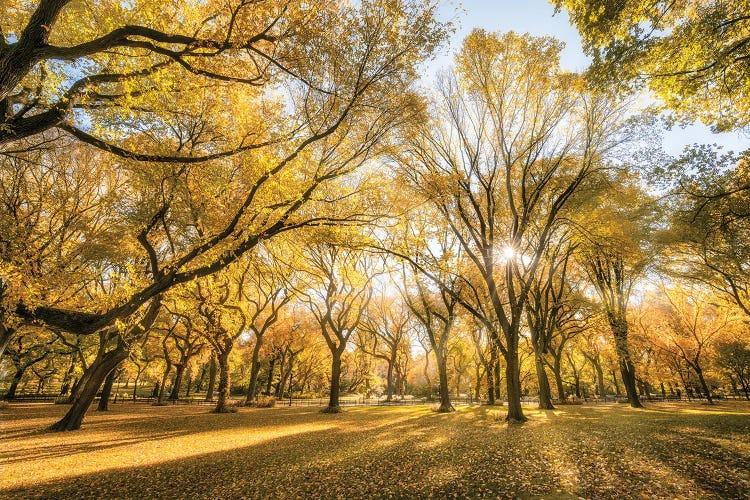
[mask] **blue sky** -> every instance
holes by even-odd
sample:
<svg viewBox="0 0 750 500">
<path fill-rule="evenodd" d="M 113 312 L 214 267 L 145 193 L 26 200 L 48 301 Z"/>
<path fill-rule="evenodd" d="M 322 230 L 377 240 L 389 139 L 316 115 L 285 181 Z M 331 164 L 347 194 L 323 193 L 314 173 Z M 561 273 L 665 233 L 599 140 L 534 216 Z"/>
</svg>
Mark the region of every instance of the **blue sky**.
<svg viewBox="0 0 750 500">
<path fill-rule="evenodd" d="M 550 35 L 565 42 L 566 46 L 561 56 L 561 66 L 565 69 L 575 71 L 585 69 L 589 60 L 583 53 L 577 31 L 570 25 L 565 11 L 554 15 L 554 8 L 545 0 L 465 0 L 460 2 L 453 0 L 445 0 L 441 6 L 440 17 L 447 20 L 455 20 L 457 29 L 450 42 L 450 46 L 428 65 L 426 81 L 431 81 L 438 68 L 449 66 L 452 62 L 452 53 L 459 48 L 462 40 L 472 29 L 477 27 L 492 31 L 508 31 L 527 32 L 533 35 Z M 667 152 L 676 155 L 687 145 L 694 143 L 715 143 L 736 151 L 747 149 L 748 137 L 736 132 L 720 134 L 714 134 L 706 127 L 699 124 L 684 128 L 676 128 L 664 135 L 664 147 Z"/>
</svg>

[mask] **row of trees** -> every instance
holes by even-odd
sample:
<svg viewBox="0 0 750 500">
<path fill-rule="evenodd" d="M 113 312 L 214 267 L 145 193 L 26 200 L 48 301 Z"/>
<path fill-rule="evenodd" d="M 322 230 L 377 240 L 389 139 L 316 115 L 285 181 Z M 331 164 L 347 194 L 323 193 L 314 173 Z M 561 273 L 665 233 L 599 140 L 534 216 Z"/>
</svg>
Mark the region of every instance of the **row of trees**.
<svg viewBox="0 0 750 500">
<path fill-rule="evenodd" d="M 596 375 L 598 394 L 606 393 L 603 338 L 617 367 L 611 383 L 636 407 L 656 382 L 699 388 L 711 398 L 705 367 L 727 374 L 729 383 L 746 388 L 746 371 L 726 368 L 724 349 L 746 352 L 747 280 L 747 161 L 696 147 L 676 161 L 662 154 L 652 139 L 659 125 L 635 112 L 628 96 L 599 76 L 569 74 L 558 67 L 561 44 L 554 39 L 473 31 L 456 55 L 454 68 L 441 74 L 433 93 L 420 93 L 414 85 L 420 63 L 438 48 L 451 27 L 434 19 L 435 6 L 421 2 L 380 0 L 338 5 L 314 2 L 232 2 L 221 7 L 200 3 L 189 14 L 171 15 L 172 4 L 129 10 L 117 2 L 101 6 L 62 0 L 42 0 L 36 5 L 19 2 L 3 27 L 0 49 L 0 98 L 5 106 L 0 177 L 0 354 L 22 373 L 65 355 L 68 377 L 82 369 L 71 395 L 71 408 L 54 430 L 77 429 L 101 386 L 107 394 L 124 366 L 140 375 L 157 356 L 164 369 L 156 392 L 162 400 L 173 368 L 172 397 L 177 397 L 186 373 L 201 355 L 211 359 L 199 370 L 218 387 L 217 412 L 226 411 L 237 345 L 250 345 L 246 398 L 258 395 L 267 336 L 281 342 L 268 363 L 265 393 L 279 370 L 276 394 L 310 376 L 325 356 L 330 360 L 328 411 L 338 411 L 344 360 L 366 381 L 376 361 L 384 363 L 389 396 L 408 380 L 408 363 L 422 343 L 425 367 L 434 358 L 441 410 L 450 411 L 450 386 L 472 365 L 475 391 L 485 378 L 487 399 L 508 398 L 508 422 L 523 422 L 524 377 L 535 373 L 541 408 L 552 408 L 548 368 L 562 397 L 564 369 L 571 372 L 580 393 L 583 358 Z M 664 299 L 650 300 L 638 285 L 665 276 Z M 650 174 L 670 196 L 656 199 L 643 182 Z M 451 355 L 457 342 L 475 346 L 468 360 Z M 636 310 L 653 302 L 662 308 L 642 316 L 655 319 L 638 323 Z"/>
</svg>

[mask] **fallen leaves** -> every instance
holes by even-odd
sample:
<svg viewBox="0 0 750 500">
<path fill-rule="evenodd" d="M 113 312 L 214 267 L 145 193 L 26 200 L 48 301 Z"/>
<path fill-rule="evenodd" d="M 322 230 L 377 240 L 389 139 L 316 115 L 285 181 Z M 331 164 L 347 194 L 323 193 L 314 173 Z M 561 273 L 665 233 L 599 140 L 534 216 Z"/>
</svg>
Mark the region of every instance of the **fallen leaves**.
<svg viewBox="0 0 750 500">
<path fill-rule="evenodd" d="M 37 432 L 48 422 L 52 422 L 64 408 L 48 405 L 13 405 L 3 412 L 3 435 L 0 439 L 0 457 L 10 474 L 0 475 L 0 496 L 15 498 L 88 497 L 143 498 L 147 497 L 302 498 L 426 498 L 485 497 L 622 498 L 744 498 L 750 484 L 750 459 L 747 436 L 750 430 L 750 405 L 737 404 L 731 408 L 707 409 L 697 405 L 677 407 L 657 405 L 646 411 L 631 410 L 620 405 L 571 407 L 554 413 L 529 411 L 530 421 L 520 427 L 497 423 L 492 407 L 462 408 L 452 414 L 437 414 L 424 407 L 356 408 L 335 417 L 318 413 L 315 408 L 242 409 L 235 415 L 213 415 L 203 407 L 158 407 L 124 404 L 105 414 L 92 413 L 83 431 L 64 434 Z"/>
</svg>

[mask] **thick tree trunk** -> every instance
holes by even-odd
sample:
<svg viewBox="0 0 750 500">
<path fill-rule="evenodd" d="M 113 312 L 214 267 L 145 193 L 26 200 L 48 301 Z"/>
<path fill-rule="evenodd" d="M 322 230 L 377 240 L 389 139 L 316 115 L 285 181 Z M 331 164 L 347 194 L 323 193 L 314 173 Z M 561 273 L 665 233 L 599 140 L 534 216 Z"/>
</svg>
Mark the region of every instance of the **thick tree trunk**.
<svg viewBox="0 0 750 500">
<path fill-rule="evenodd" d="M 186 366 L 186 362 L 182 362 L 175 365 L 175 375 L 172 388 L 169 397 L 169 401 L 175 401 L 179 399 L 179 393 L 182 383 L 184 373 Z"/>
<path fill-rule="evenodd" d="M 439 390 L 440 404 L 437 411 L 442 413 L 451 412 L 455 410 L 451 403 L 449 390 L 447 368 L 445 356 L 438 350 L 435 350 L 436 359 L 439 378 Z"/>
<path fill-rule="evenodd" d="M 555 409 L 554 408 L 552 401 L 550 385 L 546 371 L 542 353 L 535 351 L 534 353 L 535 357 L 535 361 L 539 390 L 539 408 L 549 410 Z"/>
<path fill-rule="evenodd" d="M 635 368 L 632 362 L 627 339 L 628 333 L 627 321 L 624 318 L 618 321 L 611 321 L 611 326 L 615 341 L 616 350 L 618 358 L 620 371 L 621 376 L 630 405 L 634 408 L 643 408 L 637 392 Z"/>
<path fill-rule="evenodd" d="M 332 351 L 331 381 L 330 388 L 329 403 L 327 407 L 322 410 L 323 413 L 337 413 L 341 412 L 340 401 L 340 388 L 341 366 L 341 357 L 343 353 L 343 348 L 339 348 Z"/>
<path fill-rule="evenodd" d="M 86 412 L 95 398 L 98 391 L 107 375 L 119 365 L 123 361 L 127 358 L 128 354 L 127 350 L 124 345 L 119 345 L 117 348 L 105 354 L 97 360 L 87 369 L 88 375 L 85 379 L 85 383 L 79 384 L 78 394 L 71 407 L 63 418 L 51 426 L 49 430 L 58 431 L 66 431 L 79 429 Z"/>
<path fill-rule="evenodd" d="M 506 419 L 507 423 L 524 423 L 527 419 L 523 413 L 521 402 L 521 394 L 520 371 L 517 346 L 509 345 L 508 354 L 506 361 L 506 384 L 508 400 L 508 409 Z"/>
<path fill-rule="evenodd" d="M 207 402 L 211 402 L 214 400 L 213 395 L 215 389 L 216 381 L 217 370 L 217 366 L 216 355 L 212 354 L 209 366 L 209 380 L 205 400 Z"/>
<path fill-rule="evenodd" d="M 386 401 L 391 402 L 393 398 L 393 371 L 395 360 L 393 357 L 387 361 L 387 390 L 386 392 L 387 396 Z"/>
<path fill-rule="evenodd" d="M 98 411 L 108 411 L 108 404 L 111 394 L 114 382 L 116 375 L 117 369 L 115 366 L 106 377 L 102 388 L 101 395 L 97 408 Z"/>
<path fill-rule="evenodd" d="M 218 353 L 218 366 L 219 370 L 218 393 L 217 404 L 213 411 L 215 413 L 225 413 L 229 412 L 228 406 L 228 402 L 230 395 L 230 377 L 229 356 L 233 347 L 230 347 Z"/>
</svg>

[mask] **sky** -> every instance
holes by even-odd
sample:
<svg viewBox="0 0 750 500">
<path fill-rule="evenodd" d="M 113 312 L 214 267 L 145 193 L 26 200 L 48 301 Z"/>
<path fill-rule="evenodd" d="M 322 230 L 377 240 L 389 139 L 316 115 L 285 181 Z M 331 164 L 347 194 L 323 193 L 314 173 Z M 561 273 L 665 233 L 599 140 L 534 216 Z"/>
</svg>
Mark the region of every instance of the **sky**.
<svg viewBox="0 0 750 500">
<path fill-rule="evenodd" d="M 425 80 L 430 81 L 438 70 L 452 65 L 452 53 L 459 48 L 464 37 L 474 28 L 482 28 L 491 31 L 506 31 L 527 32 L 533 35 L 551 35 L 567 44 L 561 55 L 561 68 L 571 71 L 579 71 L 586 68 L 590 60 L 582 51 L 580 38 L 575 28 L 571 26 L 565 11 L 554 15 L 554 7 L 545 0 L 466 0 L 459 2 L 455 0 L 443 0 L 439 14 L 442 20 L 454 20 L 457 28 L 447 47 L 428 66 Z M 672 155 L 678 155 L 686 145 L 697 143 L 722 145 L 726 150 L 742 151 L 748 148 L 748 137 L 738 132 L 713 134 L 708 127 L 699 124 L 683 128 L 677 127 L 664 133 L 663 148 Z"/>
</svg>

